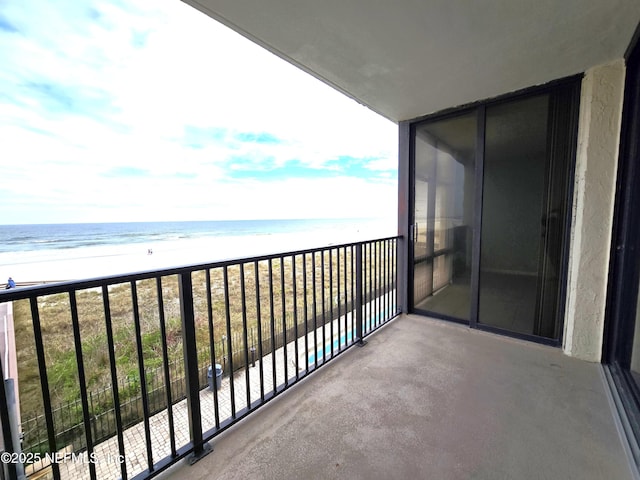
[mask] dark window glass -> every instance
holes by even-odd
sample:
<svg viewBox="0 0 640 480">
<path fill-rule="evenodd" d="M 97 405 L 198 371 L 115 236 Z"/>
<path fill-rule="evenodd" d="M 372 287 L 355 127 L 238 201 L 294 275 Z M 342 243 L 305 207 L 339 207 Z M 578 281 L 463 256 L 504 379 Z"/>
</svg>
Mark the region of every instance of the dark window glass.
<svg viewBox="0 0 640 480">
<path fill-rule="evenodd" d="M 469 321 L 470 312 L 470 292 L 471 262 L 474 202 L 475 155 L 477 128 L 475 113 L 421 125 L 416 129 L 415 144 L 414 247 L 413 253 L 414 275 L 414 308 L 428 311 Z"/>
<path fill-rule="evenodd" d="M 536 337 L 543 343 L 555 343 L 561 338 L 567 268 L 568 235 L 571 201 L 572 168 L 576 145 L 579 82 L 575 80 L 530 94 L 493 102 L 463 114 L 416 123 L 413 129 L 413 204 L 410 249 L 412 266 L 410 298 L 412 310 L 440 317 L 466 321 L 473 327 L 498 329 L 520 335 Z"/>
<path fill-rule="evenodd" d="M 554 218 L 545 218 L 544 210 L 545 194 L 545 168 L 548 155 L 547 141 L 549 101 L 548 94 L 487 108 L 486 115 L 485 153 L 483 183 L 483 201 L 479 301 L 479 322 L 521 333 L 533 334 L 536 317 L 536 307 L 540 269 L 540 257 L 547 254 L 543 240 L 544 229 Z"/>
</svg>

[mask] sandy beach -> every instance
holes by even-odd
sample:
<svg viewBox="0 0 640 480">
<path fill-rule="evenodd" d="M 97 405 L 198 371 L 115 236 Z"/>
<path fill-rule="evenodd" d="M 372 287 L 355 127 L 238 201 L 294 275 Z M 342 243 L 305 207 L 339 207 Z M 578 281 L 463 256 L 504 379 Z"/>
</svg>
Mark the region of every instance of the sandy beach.
<svg viewBox="0 0 640 480">
<path fill-rule="evenodd" d="M 343 232 L 340 236 L 334 231 L 325 234 L 316 232 L 312 234 L 306 233 L 224 237 L 212 237 L 159 242 L 146 244 L 130 244 L 107 248 L 85 248 L 68 251 L 57 251 L 20 257 L 16 256 L 0 261 L 0 282 L 5 283 L 9 275 L 19 284 L 86 279 L 112 275 L 123 274 L 232 259 L 244 258 L 261 255 L 286 252 L 376 238 L 381 237 L 373 232 L 359 231 Z"/>
</svg>

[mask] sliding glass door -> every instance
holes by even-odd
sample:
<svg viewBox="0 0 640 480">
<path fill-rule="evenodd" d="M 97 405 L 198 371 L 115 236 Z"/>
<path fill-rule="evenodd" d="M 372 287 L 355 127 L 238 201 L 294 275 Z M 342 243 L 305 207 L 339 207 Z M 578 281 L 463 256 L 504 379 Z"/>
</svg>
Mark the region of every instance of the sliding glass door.
<svg viewBox="0 0 640 480">
<path fill-rule="evenodd" d="M 486 108 L 485 156 L 484 162 L 479 304 L 479 322 L 512 331 L 532 334 L 538 296 L 539 256 L 545 251 L 541 234 L 544 220 L 543 213 L 547 140 L 548 95 L 542 95 Z"/>
<path fill-rule="evenodd" d="M 620 425 L 631 446 L 630 450 L 636 464 L 640 466 L 640 208 L 640 112 L 640 41 L 636 40 L 635 45 L 630 51 L 627 61 L 619 163 L 618 168 L 618 189 L 616 201 L 614 227 L 612 243 L 608 298 L 605 322 L 606 341 L 603 357 L 606 367 L 606 377 L 617 394 L 613 396 L 615 406 L 623 420 Z"/>
<path fill-rule="evenodd" d="M 474 207 L 475 143 L 477 131 L 476 114 L 472 113 L 426 124 L 417 128 L 415 135 L 415 202 L 413 230 L 414 245 L 413 266 L 414 270 L 413 295 L 415 308 L 468 321 L 470 314 L 470 301 L 471 257 Z"/>
<path fill-rule="evenodd" d="M 412 306 L 414 311 L 469 323 L 473 326 L 558 341 L 560 336 L 570 194 L 570 180 L 576 141 L 577 83 L 572 82 L 534 94 L 488 103 L 459 115 L 425 121 L 413 126 L 413 173 L 412 282 Z"/>
</svg>

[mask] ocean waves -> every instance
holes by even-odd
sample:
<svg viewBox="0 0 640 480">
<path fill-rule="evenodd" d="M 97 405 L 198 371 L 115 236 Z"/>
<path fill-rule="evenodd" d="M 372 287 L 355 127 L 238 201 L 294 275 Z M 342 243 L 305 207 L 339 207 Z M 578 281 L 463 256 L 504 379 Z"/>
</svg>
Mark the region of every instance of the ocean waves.
<svg viewBox="0 0 640 480">
<path fill-rule="evenodd" d="M 20 281 L 65 280 L 113 275 L 229 260 L 333 245 L 394 235 L 394 224 L 369 220 L 260 220 L 255 221 L 193 222 L 158 222 L 150 223 L 0 226 L 0 276 L 10 276 Z"/>
</svg>

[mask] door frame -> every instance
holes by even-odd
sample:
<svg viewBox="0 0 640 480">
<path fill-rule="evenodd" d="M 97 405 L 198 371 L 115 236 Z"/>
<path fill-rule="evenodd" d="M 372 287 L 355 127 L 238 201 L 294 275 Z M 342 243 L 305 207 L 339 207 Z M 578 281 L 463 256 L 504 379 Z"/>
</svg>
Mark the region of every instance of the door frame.
<svg viewBox="0 0 640 480">
<path fill-rule="evenodd" d="M 477 112 L 480 106 L 471 106 L 449 110 L 409 122 L 409 134 L 408 138 L 409 144 L 409 155 L 407 164 L 409 168 L 409 191 L 407 215 L 408 220 L 407 229 L 408 260 L 407 265 L 407 308 L 409 313 L 427 314 L 431 317 L 467 325 L 472 322 L 435 312 L 427 312 L 413 308 L 414 302 L 414 270 L 413 266 L 415 234 L 414 227 L 415 223 L 414 212 L 414 205 L 416 181 L 415 166 L 415 137 L 417 127 L 426 122 L 445 120 Z M 472 260 L 471 287 L 472 305 L 476 304 L 473 298 L 473 281 L 476 276 L 475 247 L 476 240 L 475 235 L 476 225 L 478 221 L 478 210 L 474 207 L 474 214 L 473 223 L 474 233 L 472 241 Z M 476 162 L 476 177 L 474 183 L 475 192 L 477 197 L 478 166 Z M 434 251 L 428 260 L 433 264 L 437 255 Z M 478 138 L 476 138 L 476 156 L 480 153 L 478 149 Z"/>
<path fill-rule="evenodd" d="M 570 231 L 577 144 L 578 119 L 580 87 L 583 73 L 554 81 L 541 86 L 532 87 L 497 97 L 446 110 L 400 123 L 399 194 L 400 211 L 405 210 L 404 218 L 399 221 L 400 232 L 407 240 L 404 261 L 406 283 L 405 294 L 403 298 L 406 312 L 419 314 L 467 325 L 473 328 L 548 345 L 561 346 L 564 323 L 564 312 L 568 272 Z M 563 243 L 564 247 L 561 253 L 561 269 L 559 281 L 559 304 L 556 312 L 558 336 L 553 339 L 511 331 L 478 322 L 479 306 L 479 280 L 480 264 L 484 161 L 486 114 L 486 108 L 492 106 L 546 93 L 552 94 L 563 87 L 569 87 L 573 90 L 570 120 L 569 161 L 566 190 Z M 414 270 L 413 266 L 414 248 L 413 225 L 415 225 L 414 210 L 415 186 L 415 140 L 416 129 L 423 123 L 442 120 L 476 111 L 477 118 L 476 159 L 472 246 L 471 300 L 469 321 L 414 308 Z"/>
<path fill-rule="evenodd" d="M 640 23 L 625 54 L 626 71 L 615 200 L 606 305 L 602 356 L 603 368 L 617 417 L 637 474 L 640 475 L 640 383 L 631 376 L 630 362 L 632 353 L 634 330 L 640 328 L 639 315 L 637 311 L 640 280 L 640 216 L 637 212 L 637 206 L 640 202 L 640 129 Z"/>
</svg>

